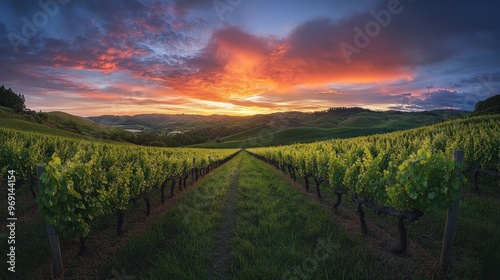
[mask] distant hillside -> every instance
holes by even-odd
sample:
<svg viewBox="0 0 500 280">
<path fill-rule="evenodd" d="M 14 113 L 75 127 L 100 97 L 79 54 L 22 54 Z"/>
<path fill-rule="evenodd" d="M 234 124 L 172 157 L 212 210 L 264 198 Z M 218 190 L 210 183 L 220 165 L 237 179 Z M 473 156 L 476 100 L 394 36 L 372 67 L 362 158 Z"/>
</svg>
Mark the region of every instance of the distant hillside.
<svg viewBox="0 0 500 280">
<path fill-rule="evenodd" d="M 141 145 L 174 147 L 185 146 L 208 147 L 250 147 L 289 144 L 301 142 L 310 142 L 335 138 L 345 138 L 408 129 L 433 124 L 466 115 L 470 112 L 447 110 L 439 110 L 419 112 L 375 111 L 357 107 L 340 107 L 309 113 L 293 111 L 289 112 L 243 116 L 212 115 L 208 116 L 185 114 L 144 114 L 132 116 L 119 116 L 107 115 L 83 118 L 60 112 L 37 112 L 26 108 L 24 95 L 17 93 L 0 85 L 0 127 L 4 127 L 21 130 L 74 138 L 82 138 L 131 143 Z M 476 114 L 496 113 L 500 110 L 500 94 L 476 104 Z"/>
<path fill-rule="evenodd" d="M 87 119 L 62 112 L 37 113 L 33 111 L 26 113 L 17 113 L 12 108 L 0 107 L 0 127 L 3 127 L 26 131 L 65 137 L 79 139 L 98 139 L 106 141 L 110 140 L 122 142 L 131 137 L 136 137 L 133 133 L 128 132 L 115 128 L 97 124 Z"/>
<path fill-rule="evenodd" d="M 185 132 L 197 129 L 211 127 L 215 124 L 230 125 L 241 122 L 245 117 L 241 117 L 220 115 L 213 115 L 207 118 L 207 116 L 186 114 L 176 114 L 172 115 L 162 114 L 139 114 L 141 115 L 127 116 L 118 116 L 108 115 L 93 117 L 88 117 L 89 120 L 104 125 L 118 127 L 129 130 L 164 132 L 180 131 Z"/>
<path fill-rule="evenodd" d="M 252 147 L 278 145 L 282 145 L 296 143 L 305 143 L 336 138 L 347 138 L 359 136 L 403 130 L 436 123 L 460 117 L 469 114 L 468 112 L 445 110 L 441 110 L 422 112 L 405 113 L 396 111 L 381 112 L 368 110 L 360 112 L 354 112 L 348 114 L 343 110 L 312 114 L 301 120 L 296 118 L 284 118 L 277 123 L 266 125 L 234 135 L 192 146 L 199 147 Z"/>
<path fill-rule="evenodd" d="M 475 104 L 474 115 L 495 114 L 496 114 L 500 113 L 500 94 L 493 96 L 483 101 L 480 101 Z"/>
<path fill-rule="evenodd" d="M 179 146 L 190 145 L 198 147 L 248 147 L 287 144 L 299 142 L 309 142 L 334 138 L 343 138 L 408 129 L 440 122 L 462 116 L 469 112 L 449 110 L 439 110 L 422 112 L 376 111 L 360 108 L 333 108 L 328 110 L 311 113 L 297 112 L 278 113 L 249 116 L 232 116 L 216 115 L 206 116 L 182 114 L 175 115 L 147 114 L 132 116 L 112 116 L 108 115 L 88 118 L 97 123 L 137 131 L 152 133 L 159 136 L 158 140 L 169 146 Z"/>
<path fill-rule="evenodd" d="M 436 123 L 462 116 L 469 113 L 450 110 L 441 110 L 421 112 L 375 111 L 359 108 L 336 108 L 312 113 L 292 112 L 266 114 L 242 117 L 238 116 L 213 115 L 209 116 L 182 114 L 175 115 L 147 114 L 132 116 L 106 116 L 83 118 L 62 112 L 37 113 L 29 110 L 25 113 L 16 113 L 13 108 L 0 107 L 0 127 L 4 127 L 72 138 L 98 139 L 105 141 L 125 142 L 142 145 L 175 147 L 180 146 L 213 147 L 250 147 L 287 144 L 302 142 L 310 142 L 335 138 L 343 138 L 395 131 Z"/>
</svg>

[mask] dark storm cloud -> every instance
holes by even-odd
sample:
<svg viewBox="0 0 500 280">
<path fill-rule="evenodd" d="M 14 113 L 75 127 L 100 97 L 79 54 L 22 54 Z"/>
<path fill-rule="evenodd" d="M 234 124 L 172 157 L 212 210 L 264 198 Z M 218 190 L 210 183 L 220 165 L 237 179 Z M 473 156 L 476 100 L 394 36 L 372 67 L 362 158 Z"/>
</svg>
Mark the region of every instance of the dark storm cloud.
<svg viewBox="0 0 500 280">
<path fill-rule="evenodd" d="M 212 6 L 214 1 L 210 0 L 174 0 L 175 4 L 176 10 L 179 14 L 184 14 L 193 9 L 205 9 Z"/>
<path fill-rule="evenodd" d="M 411 93 L 403 93 L 398 96 L 395 96 L 395 99 L 397 103 L 405 104 L 409 104 L 411 101 Z"/>
<path fill-rule="evenodd" d="M 455 91 L 442 90 L 438 90 L 430 93 L 421 101 L 416 104 L 425 107 L 429 108 L 430 105 L 436 108 L 445 108 L 447 107 L 460 109 L 465 110 L 469 109 L 478 101 L 477 98 L 470 94 L 463 93 L 459 93 Z"/>
<path fill-rule="evenodd" d="M 0 22 L 0 34 L 4 35 L 5 33 L 6 35 L 7 31 L 6 27 L 4 23 Z M 4 43 L 3 41 L 2 43 Z"/>
<path fill-rule="evenodd" d="M 30 17 L 36 12 L 40 10 L 41 10 L 41 8 L 37 3 L 37 1 L 25 0 L 5 0 L 7 1 L 3 1 L 2 5 L 4 9 L 9 11 L 9 14 L 13 17 Z"/>
<path fill-rule="evenodd" d="M 458 110 L 473 111 L 475 103 L 491 96 L 493 94 L 485 93 L 470 93 L 445 90 L 436 90 L 438 91 L 433 91 L 418 97 L 411 95 L 413 94 L 408 93 L 396 98 L 396 102 L 402 105 L 390 107 L 393 109 L 399 108 L 400 109 L 414 109 L 423 110 L 448 109 L 454 109 Z"/>
<path fill-rule="evenodd" d="M 125 1 L 71 1 L 63 7 L 59 6 L 60 12 L 51 20 L 62 22 L 56 26 L 63 31 L 74 32 L 70 36 L 62 37 L 51 32 L 50 28 L 39 28 L 40 32 L 25 43 L 19 45 L 17 55 L 9 43 L 8 32 L 15 32 L 22 37 L 22 24 L 14 25 L 13 31 L 7 30 L 4 23 L 0 21 L 0 65 L 9 65 L 16 70 L 16 75 L 11 75 L 4 66 L 0 71 L 1 76 L 6 82 L 23 81 L 30 81 L 34 76 L 32 72 L 32 67 L 65 67 L 71 69 L 81 69 L 96 70 L 105 73 L 122 70 L 132 71 L 135 75 L 147 78 L 153 78 L 161 72 L 165 72 L 176 68 L 179 64 L 183 64 L 186 58 L 176 53 L 192 46 L 195 40 L 185 32 L 200 23 L 195 20 L 188 20 L 173 16 L 171 12 L 172 7 L 161 2 L 154 2 L 147 5 L 140 1 L 132 0 Z M 13 18 L 30 17 L 33 13 L 43 10 L 35 1 L 7 1 L 5 10 L 14 10 Z M 158 53 L 151 48 L 162 49 L 166 51 Z M 66 88 L 66 84 L 60 83 L 61 89 Z"/>
<path fill-rule="evenodd" d="M 398 14 L 393 14 L 387 26 L 381 28 L 380 34 L 372 39 L 376 41 L 385 41 L 391 49 L 403 52 L 419 65 L 426 65 L 441 62 L 453 58 L 465 50 L 477 49 L 480 53 L 483 49 L 496 50 L 500 47 L 500 26 L 498 22 L 498 16 L 496 11 L 500 10 L 500 3 L 492 1 L 483 0 L 474 2 L 458 1 L 398 1 L 403 10 Z M 356 26 L 364 29 L 367 23 L 375 19 L 368 11 L 344 19 L 346 28 L 351 30 Z M 378 7 L 372 10 L 377 13 L 388 9 L 386 4 L 392 1 L 380 1 Z M 376 54 L 378 48 L 367 46 L 366 51 Z"/>
<path fill-rule="evenodd" d="M 485 74 L 479 75 L 475 75 L 471 77 L 461 79 L 461 83 L 468 84 L 473 84 L 482 83 L 480 82 L 484 79 L 490 82 L 500 83 L 500 72 L 496 72 L 496 73 Z"/>
</svg>

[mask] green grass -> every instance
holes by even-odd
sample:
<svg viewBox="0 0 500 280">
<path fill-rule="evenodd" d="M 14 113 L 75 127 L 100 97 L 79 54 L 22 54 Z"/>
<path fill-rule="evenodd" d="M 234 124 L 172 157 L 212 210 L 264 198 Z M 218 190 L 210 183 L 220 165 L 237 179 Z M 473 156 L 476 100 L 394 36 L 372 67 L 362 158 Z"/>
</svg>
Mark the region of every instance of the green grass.
<svg viewBox="0 0 500 280">
<path fill-rule="evenodd" d="M 171 208 L 154 220 L 143 234 L 133 237 L 114 254 L 107 257 L 89 273 L 97 279 L 120 278 L 124 273 L 139 279 L 210 279 L 212 275 L 210 265 L 214 260 L 219 228 L 225 219 L 224 212 L 229 186 L 236 181 L 235 222 L 233 236 L 230 242 L 230 255 L 228 269 L 232 279 L 384 279 L 392 277 L 410 279 L 424 279 L 429 277 L 429 272 L 419 266 L 407 271 L 397 271 L 391 262 L 374 256 L 367 250 L 366 239 L 357 231 L 347 231 L 345 226 L 338 224 L 331 211 L 318 203 L 303 196 L 278 171 L 245 153 L 241 153 L 232 160 L 205 177 L 195 188 L 191 187 Z M 481 194 L 477 195 L 472 190 L 470 181 L 463 191 L 464 196 L 460 204 L 458 224 L 453 250 L 453 268 L 449 279 L 495 279 L 499 274 L 500 253 L 500 198 L 498 180 L 485 176 L 480 178 Z M 16 230 L 18 278 L 31 279 L 38 267 L 49 264 L 47 258 L 50 254 L 44 221 L 35 217 L 30 223 L 18 223 Z M 430 260 L 438 261 L 446 216 L 446 211 L 428 213 L 407 228 L 410 242 L 428 253 Z M 393 237 L 396 245 L 398 236 L 395 218 L 378 216 L 366 209 L 367 220 L 384 229 Z M 18 193 L 20 211 L 25 212 L 33 205 L 28 188 L 21 188 Z M 98 230 L 114 225 L 114 215 L 94 224 Z M 340 212 L 355 208 L 354 204 L 345 196 Z M 322 185 L 323 197 L 334 197 L 332 190 Z M 0 245 L 1 252 L 8 250 L 3 236 Z M 67 268 L 71 271 L 76 262 L 67 259 Z M 0 278 L 5 279 L 6 265 L 2 264 Z M 142 205 L 137 205 L 130 211 L 142 211 Z M 64 241 L 62 245 L 63 251 L 72 242 Z M 409 256 L 422 253 L 417 250 L 409 252 Z M 412 258 L 401 256 L 401 262 L 408 261 Z"/>
<path fill-rule="evenodd" d="M 228 127 L 239 127 L 238 131 L 245 130 L 239 133 L 202 143 L 192 145 L 193 147 L 216 148 L 241 148 L 280 145 L 299 143 L 305 143 L 336 138 L 347 138 L 413 128 L 456 117 L 465 112 L 438 111 L 419 113 L 409 113 L 379 112 L 375 111 L 355 113 L 310 114 L 297 112 L 241 117 L 216 116 L 176 115 L 142 115 L 134 117 L 116 117 L 110 116 L 94 119 L 113 127 L 97 124 L 87 119 L 62 112 L 51 112 L 37 115 L 21 114 L 15 114 L 11 108 L 0 107 L 0 127 L 6 127 L 26 131 L 80 139 L 84 138 L 97 139 L 129 139 L 135 135 L 122 129 L 133 129 L 146 132 L 154 132 L 162 134 L 173 130 L 188 131 L 220 125 Z"/>
<path fill-rule="evenodd" d="M 16 272 L 13 274 L 7 271 L 8 266 L 6 262 L 6 257 L 3 253 L 8 251 L 10 245 L 7 242 L 8 233 L 4 225 L 0 230 L 0 252 L 2 252 L 2 260 L 0 267 L 0 279 L 21 279 L 26 275 L 32 272 L 43 262 L 51 255 L 50 249 L 48 243 L 47 231 L 45 222 L 36 214 L 32 217 L 25 217 L 26 213 L 36 207 L 35 201 L 31 194 L 28 186 L 17 186 L 21 188 L 16 190 L 16 209 L 15 213 L 18 218 L 16 222 L 15 234 Z M 1 197 L 0 204 L 6 208 L 1 209 L 2 217 L 7 217 L 7 198 Z"/>
<path fill-rule="evenodd" d="M 129 243 L 115 256 L 107 256 L 107 261 L 103 261 L 101 266 L 95 268 L 95 272 L 90 272 L 86 276 L 95 274 L 96 279 L 106 279 L 113 276 L 112 270 L 120 272 L 125 268 L 127 273 L 153 279 L 165 279 L 161 275 L 167 275 L 169 279 L 185 279 L 193 275 L 206 275 L 210 272 L 205 265 L 208 258 L 209 250 L 200 250 L 208 244 L 213 244 L 215 236 L 215 226 L 222 217 L 220 213 L 225 197 L 225 193 L 237 166 L 237 157 L 232 161 L 224 165 L 206 176 L 196 189 L 188 189 L 188 193 L 178 201 L 175 207 L 164 214 L 161 219 L 155 221 L 146 234 L 137 236 Z M 0 264 L 0 279 L 41 279 L 37 269 L 41 266 L 49 266 L 51 253 L 48 243 L 46 224 L 36 211 L 32 217 L 23 216 L 26 212 L 35 207 L 35 203 L 27 186 L 22 186 L 16 193 L 16 201 L 18 220 L 16 224 L 16 275 L 7 274 L 7 262 Z M 116 215 L 110 214 L 95 220 L 91 223 L 91 234 L 116 225 Z M 71 277 L 77 277 L 73 271 L 79 263 L 86 263 L 71 256 L 63 261 L 67 274 Z M 7 252 L 8 246 L 4 229 L 2 229 L 0 239 L 0 252 Z M 142 203 L 131 204 L 127 212 L 135 213 L 145 211 Z M 74 241 L 60 239 L 62 252 L 75 245 Z M 155 192 L 151 199 L 159 199 L 159 195 Z M 172 263 L 172 266 L 164 266 L 163 263 Z M 3 199 L 1 205 L 7 205 Z M 113 237 L 118 241 L 120 237 Z M 157 204 L 152 200 L 152 205 Z"/>
<path fill-rule="evenodd" d="M 112 269 L 119 272 L 125 267 L 127 274 L 144 279 L 209 279 L 210 271 L 208 264 L 211 259 L 211 250 L 215 242 L 217 225 L 221 222 L 224 203 L 226 199 L 225 195 L 234 175 L 237 170 L 239 161 L 243 158 L 241 154 L 208 176 L 195 190 L 191 190 L 174 208 L 164 214 L 144 235 L 134 238 L 117 254 L 115 262 L 108 263 L 99 278 L 112 277 Z"/>
<path fill-rule="evenodd" d="M 97 124 L 87 119 L 62 112 L 53 112 L 43 113 L 47 118 L 35 117 L 35 115 L 14 113 L 13 109 L 0 106 L 0 128 L 7 128 L 21 131 L 38 133 L 48 135 L 75 139 L 79 139 L 117 143 L 124 143 L 110 140 L 115 135 L 125 134 L 132 135 L 132 133 L 124 131 L 120 129 Z"/>
<path fill-rule="evenodd" d="M 193 145 L 194 147 L 215 148 L 234 148 L 241 147 L 245 148 L 252 147 L 281 145 L 297 143 L 305 143 L 336 138 L 348 138 L 362 136 L 399 130 L 409 129 L 431 124 L 445 120 L 455 118 L 464 112 L 444 111 L 409 113 L 379 112 L 375 111 L 350 114 L 345 116 L 333 114 L 320 115 L 310 114 L 305 114 L 283 118 L 278 120 L 271 120 L 261 123 L 261 125 L 242 132 L 204 143 Z"/>
<path fill-rule="evenodd" d="M 53 128 L 48 127 L 45 125 L 23 120 L 16 119 L 12 119 L 0 118 L 0 127 L 18 130 L 29 132 L 41 133 L 42 134 L 62 137 L 76 139 L 88 139 L 88 137 L 75 133 L 67 131 L 61 129 Z"/>
<path fill-rule="evenodd" d="M 384 119 L 377 116 L 355 116 L 350 118 L 349 118 L 341 123 L 341 125 L 349 127 L 369 127 L 377 125 L 379 125 L 384 122 Z"/>
<path fill-rule="evenodd" d="M 327 140 L 335 138 L 347 138 L 368 135 L 380 132 L 380 128 L 359 128 L 345 127 L 331 128 L 309 127 L 302 127 L 281 129 L 277 129 L 268 126 L 241 133 L 220 139 L 224 142 L 219 143 L 212 141 L 205 143 L 193 145 L 193 147 L 208 148 L 244 148 L 266 146 L 282 145 L 296 143 L 306 143 L 323 140 Z"/>
<path fill-rule="evenodd" d="M 64 112 L 55 111 L 53 112 L 48 112 L 50 124 L 54 125 L 59 128 L 64 129 L 72 130 L 80 134 L 84 134 L 96 136 L 106 134 L 111 132 L 114 128 L 101 125 L 95 123 L 87 119 L 69 114 Z"/>
<path fill-rule="evenodd" d="M 474 190 L 472 184 L 472 178 L 468 178 L 468 182 L 463 188 L 463 196 L 460 203 L 457 226 L 452 252 L 453 266 L 448 279 L 497 279 L 500 274 L 500 254 L 498 248 L 500 248 L 500 187 L 499 180 L 484 174 L 480 179 L 480 188 L 482 192 L 478 195 Z M 447 211 L 426 212 L 419 220 L 408 226 L 408 238 L 430 253 L 431 257 L 436 268 L 439 261 Z M 393 217 L 388 217 L 376 215 L 370 209 L 365 209 L 366 220 L 388 231 L 394 238 L 394 245 L 398 243 L 397 219 Z M 322 182 L 321 189 L 322 196 L 328 198 L 336 198 L 332 189 Z M 354 210 L 356 206 L 345 196 L 340 207 Z M 315 192 L 316 190 L 310 178 L 311 187 L 309 192 Z M 410 248 L 409 254 L 415 254 Z M 303 180 L 299 181 L 304 184 Z"/>
<path fill-rule="evenodd" d="M 500 254 L 498 249 L 500 248 L 500 197 L 498 179 L 493 179 L 489 176 L 482 176 L 481 195 L 475 193 L 470 183 L 463 188 L 463 197 L 460 203 L 458 218 L 457 229 L 453 245 L 453 256 L 455 263 L 452 273 L 452 277 L 458 277 L 466 279 L 480 278 L 487 279 L 496 279 L 500 273 Z M 436 256 L 439 256 L 441 242 L 444 230 L 444 226 L 446 218 L 446 211 L 427 213 L 411 227 L 410 235 L 429 250 L 433 250 Z M 425 236 L 432 236 L 433 238 L 425 238 Z"/>
<path fill-rule="evenodd" d="M 391 268 L 382 262 L 377 260 L 366 251 L 359 235 L 348 233 L 335 223 L 330 213 L 318 205 L 302 196 L 279 175 L 268 166 L 248 155 L 242 153 L 212 174 L 192 192 L 187 194 L 177 206 L 163 215 L 144 235 L 134 238 L 118 252 L 113 261 L 105 265 L 99 277 L 111 277 L 113 273 L 122 271 L 139 279 L 210 279 L 211 264 L 215 256 L 213 252 L 217 237 L 217 228 L 222 224 L 224 204 L 227 199 L 227 191 L 238 169 L 240 170 L 237 180 L 237 196 L 235 206 L 235 221 L 234 238 L 230 240 L 231 254 L 229 269 L 232 279 L 281 279 L 287 277 L 305 275 L 313 279 L 364 279 L 381 278 L 392 273 Z"/>
<path fill-rule="evenodd" d="M 358 235 L 349 233 L 336 223 L 329 212 L 316 203 L 305 198 L 292 187 L 279 175 L 269 167 L 246 153 L 242 163 L 236 208 L 236 224 L 235 237 L 232 243 L 232 258 L 231 267 L 233 275 L 232 279 L 372 279 L 383 278 L 392 273 L 386 264 L 377 260 L 366 251 Z"/>
</svg>

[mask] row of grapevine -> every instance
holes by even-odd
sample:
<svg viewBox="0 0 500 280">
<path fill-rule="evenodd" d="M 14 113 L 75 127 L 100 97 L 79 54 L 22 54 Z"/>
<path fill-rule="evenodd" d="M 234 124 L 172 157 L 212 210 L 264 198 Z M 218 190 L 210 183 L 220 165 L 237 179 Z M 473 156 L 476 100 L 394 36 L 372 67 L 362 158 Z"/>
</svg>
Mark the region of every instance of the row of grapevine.
<svg viewBox="0 0 500 280">
<path fill-rule="evenodd" d="M 15 170 L 20 179 L 32 186 L 36 175 L 36 164 L 41 163 L 45 164 L 45 172 L 39 177 L 43 186 L 42 192 L 38 193 L 32 188 L 40 212 L 44 219 L 55 228 L 60 235 L 67 238 L 80 238 L 89 235 L 89 222 L 104 214 L 122 211 L 126 209 L 132 199 L 139 198 L 153 188 L 164 187 L 171 178 L 180 178 L 180 185 L 189 173 L 197 176 L 200 172 L 226 161 L 237 153 L 238 149 L 159 148 L 89 142 L 15 131 L 7 129 L 0 129 L 0 168 L 3 175 L 9 169 Z"/>
<path fill-rule="evenodd" d="M 324 141 L 308 144 L 299 144 L 277 147 L 247 149 L 250 153 L 289 173 L 291 177 L 300 176 L 309 185 L 309 178 L 313 177 L 320 197 L 319 184 L 326 180 L 337 194 L 339 204 L 342 194 L 349 192 L 358 204 L 358 211 L 362 215 L 361 205 L 365 205 L 380 213 L 391 214 L 411 222 L 419 218 L 424 212 L 447 208 L 458 197 L 460 188 L 456 170 L 468 167 L 496 169 L 500 168 L 500 115 L 475 117 L 447 122 L 432 126 L 394 133 L 348 139 Z M 456 166 L 453 157 L 453 150 L 465 150 L 465 166 Z M 362 225 L 365 231 L 364 220 L 360 216 Z"/>
</svg>

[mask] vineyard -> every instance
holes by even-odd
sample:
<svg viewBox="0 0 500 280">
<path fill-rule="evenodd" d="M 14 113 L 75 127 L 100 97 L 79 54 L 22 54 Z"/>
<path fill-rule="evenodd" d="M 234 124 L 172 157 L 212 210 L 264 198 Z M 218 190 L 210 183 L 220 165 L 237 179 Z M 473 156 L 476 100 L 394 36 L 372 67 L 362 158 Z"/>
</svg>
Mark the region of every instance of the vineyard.
<svg viewBox="0 0 500 280">
<path fill-rule="evenodd" d="M 263 189 L 269 188 L 284 198 L 290 193 L 294 200 L 305 199 L 289 184 L 303 184 L 307 194 L 314 185 L 315 199 L 306 199 L 311 212 L 326 212 L 312 205 L 317 201 L 331 208 L 334 216 L 350 207 L 344 196 L 355 202 L 355 211 L 362 234 L 370 233 L 364 208 L 372 209 L 374 213 L 397 217 L 399 244 L 390 251 L 403 255 L 409 248 L 408 225 L 426 217 L 448 210 L 463 194 L 462 185 L 474 185 L 474 197 L 483 195 L 478 183 L 481 178 L 497 178 L 500 167 L 500 115 L 467 118 L 410 130 L 355 138 L 324 141 L 313 143 L 248 149 L 246 153 L 239 153 L 239 149 L 157 148 L 73 140 L 0 128 L 0 173 L 5 174 L 15 170 L 17 193 L 24 193 L 23 199 L 30 199 L 38 214 L 63 240 L 78 241 L 78 255 L 85 255 L 87 239 L 93 237 L 96 220 L 114 218 L 109 227 L 115 227 L 116 235 L 123 236 L 125 232 L 122 226 L 129 210 L 134 209 L 136 201 L 145 201 L 147 216 L 155 207 L 152 199 L 162 204 L 174 196 L 175 190 L 190 192 L 192 186 L 211 184 L 216 186 L 202 198 L 215 204 L 234 188 L 244 188 L 237 192 L 239 199 L 232 201 L 238 210 L 235 215 L 241 215 L 256 205 L 249 204 L 254 198 L 245 194 L 253 193 L 257 197 Z M 215 225 L 223 205 L 202 212 L 207 215 L 207 225 L 208 243 L 213 243 L 219 231 Z M 310 218 L 312 223 L 324 224 L 324 228 L 310 227 L 324 234 L 332 228 L 331 215 Z M 248 154 L 283 171 L 292 182 L 277 177 L 260 162 L 250 158 Z M 294 215 L 285 209 L 298 207 L 290 201 L 271 211 L 294 220 Z M 246 267 L 240 260 L 249 256 L 242 253 L 238 260 L 230 261 L 238 267 Z M 229 178 L 210 181 L 228 170 L 232 170 Z M 248 240 L 233 242 L 244 249 L 253 237 L 248 235 Z M 272 204 L 281 199 L 267 201 L 268 196 L 262 196 L 258 203 Z M 8 185 L 7 177 L 2 175 L 1 186 Z M 239 221 L 238 216 L 228 226 L 233 228 Z M 320 264 L 325 267 L 337 265 L 330 261 Z M 252 221 L 266 220 L 264 216 L 252 217 Z M 281 256 L 288 263 L 297 257 Z M 254 226 L 251 222 L 244 227 L 249 230 Z M 312 233 L 304 233 L 304 238 L 311 238 Z M 204 176 L 217 168 L 213 176 Z M 463 151 L 463 161 L 456 151 Z M 281 276 L 282 272 L 277 271 L 272 277 Z M 378 262 L 367 257 L 374 266 Z M 239 174 L 254 172 L 252 176 Z M 246 275 L 232 272 L 242 278 Z M 261 246 L 258 240 L 253 246 Z M 248 234 L 242 231 L 237 236 Z M 240 183 L 240 176 L 246 180 Z M 109 278 L 109 271 L 103 274 Z"/>
<path fill-rule="evenodd" d="M 143 198 L 151 189 L 160 187 L 163 193 L 167 183 L 171 181 L 172 189 L 176 183 L 175 179 L 179 179 L 179 188 L 185 187 L 185 182 L 190 174 L 197 177 L 202 173 L 234 156 L 237 150 L 169 149 L 160 149 L 139 147 L 135 148 L 45 137 L 40 138 L 36 135 L 11 131 L 2 131 L 2 154 L 2 173 L 7 173 L 6 167 L 16 171 L 18 180 L 29 180 L 33 195 L 36 199 L 39 211 L 49 224 L 53 225 L 59 234 L 66 238 L 78 238 L 87 236 L 89 232 L 88 222 L 106 213 L 125 210 L 131 200 Z M 35 168 L 38 163 L 47 163 L 40 177 L 43 187 L 41 193 L 37 193 L 34 188 Z"/>
<path fill-rule="evenodd" d="M 369 207 L 378 214 L 392 215 L 399 219 L 400 243 L 395 252 L 401 253 L 407 250 L 405 219 L 410 223 L 415 221 L 426 212 L 446 209 L 450 207 L 460 194 L 460 182 L 456 172 L 474 169 L 476 173 L 482 170 L 500 170 L 500 117 L 479 117 L 451 122 L 402 132 L 343 140 L 336 140 L 307 144 L 301 144 L 279 147 L 248 149 L 250 153 L 289 174 L 294 179 L 303 179 L 308 190 L 310 177 L 315 183 L 318 197 L 321 198 L 320 184 L 324 181 L 332 188 L 337 196 L 337 202 L 332 206 L 336 209 L 341 203 L 342 195 L 350 193 L 357 206 L 362 232 L 366 234 L 367 230 L 362 205 Z M 451 156 L 456 150 L 464 150 L 466 160 L 459 163 L 455 162 Z"/>
</svg>

